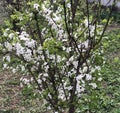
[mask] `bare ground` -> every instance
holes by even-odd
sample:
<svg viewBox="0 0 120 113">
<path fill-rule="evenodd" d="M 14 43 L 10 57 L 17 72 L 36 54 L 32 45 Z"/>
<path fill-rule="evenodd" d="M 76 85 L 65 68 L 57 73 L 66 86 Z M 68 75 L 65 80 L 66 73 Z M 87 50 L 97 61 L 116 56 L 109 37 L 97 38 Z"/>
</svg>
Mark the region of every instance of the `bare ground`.
<svg viewBox="0 0 120 113">
<path fill-rule="evenodd" d="M 19 83 L 19 79 L 20 75 L 12 74 L 12 73 L 8 71 L 3 71 L 5 72 L 1 72 L 0 75 L 0 113 L 3 112 L 8 111 L 8 113 L 13 110 L 24 109 L 22 110 L 26 109 L 21 105 L 21 89 Z"/>
</svg>

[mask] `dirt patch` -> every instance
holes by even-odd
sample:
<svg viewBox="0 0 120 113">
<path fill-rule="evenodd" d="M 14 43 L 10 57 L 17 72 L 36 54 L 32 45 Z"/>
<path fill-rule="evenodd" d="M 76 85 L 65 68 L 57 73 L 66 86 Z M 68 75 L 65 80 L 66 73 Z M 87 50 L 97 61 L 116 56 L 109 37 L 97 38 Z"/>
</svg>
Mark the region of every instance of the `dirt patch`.
<svg viewBox="0 0 120 113">
<path fill-rule="evenodd" d="M 113 23 L 109 25 L 108 24 L 107 31 L 111 31 L 115 30 L 120 29 L 120 24 L 116 23 Z"/>
<path fill-rule="evenodd" d="M 12 74 L 12 73 L 8 71 L 3 71 L 5 72 L 1 72 L 0 75 L 0 112 L 8 110 L 12 110 L 23 109 L 24 107 L 20 105 L 21 97 L 21 88 L 19 84 L 19 81 L 20 75 Z"/>
</svg>

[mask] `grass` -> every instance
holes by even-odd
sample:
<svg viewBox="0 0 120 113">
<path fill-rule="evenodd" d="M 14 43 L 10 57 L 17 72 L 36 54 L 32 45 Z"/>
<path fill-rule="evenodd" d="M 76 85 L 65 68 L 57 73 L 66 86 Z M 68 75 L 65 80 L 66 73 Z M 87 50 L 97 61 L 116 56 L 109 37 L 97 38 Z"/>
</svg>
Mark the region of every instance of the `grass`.
<svg viewBox="0 0 120 113">
<path fill-rule="evenodd" d="M 106 40 L 104 40 L 105 45 L 106 43 L 105 52 L 105 57 L 107 60 L 106 65 L 103 67 L 102 72 L 102 76 L 104 80 L 105 86 L 103 90 L 104 91 L 106 95 L 108 95 L 109 100 L 107 105 L 109 104 L 108 110 L 109 108 L 109 113 L 120 113 L 120 42 L 119 44 L 120 40 L 120 34 L 119 32 L 120 28 L 111 32 L 111 31 L 106 34 L 109 38 Z"/>
</svg>

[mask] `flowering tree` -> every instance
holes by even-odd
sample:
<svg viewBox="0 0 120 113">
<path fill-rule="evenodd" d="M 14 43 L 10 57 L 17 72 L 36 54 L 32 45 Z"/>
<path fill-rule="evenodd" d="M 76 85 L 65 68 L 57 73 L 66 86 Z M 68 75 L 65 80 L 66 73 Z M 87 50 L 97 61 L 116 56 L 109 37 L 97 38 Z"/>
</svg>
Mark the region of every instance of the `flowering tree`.
<svg viewBox="0 0 120 113">
<path fill-rule="evenodd" d="M 40 95 L 50 110 L 56 113 L 62 113 L 66 111 L 69 113 L 73 113 L 78 112 L 79 105 L 81 99 L 84 94 L 89 94 L 89 89 L 93 89 L 97 88 L 97 82 L 102 80 L 98 75 L 100 70 L 100 66 L 103 64 L 103 60 L 100 55 L 102 51 L 98 46 L 101 41 L 109 21 L 109 16 L 107 20 L 102 21 L 100 15 L 102 11 L 100 4 L 98 3 L 95 4 L 98 10 L 94 10 L 94 14 L 91 9 L 94 5 L 89 4 L 87 0 L 86 1 L 72 0 L 43 0 L 39 0 L 27 1 L 27 0 L 20 3 L 21 8 L 20 6 L 19 10 L 15 9 L 10 16 L 10 21 L 6 21 L 7 28 L 3 30 L 3 34 L 1 38 L 0 51 L 3 56 L 4 65 L 3 63 L 3 69 L 12 69 L 13 73 L 19 71 L 23 76 L 21 79 L 21 86 L 26 84 L 29 88 L 32 85 L 36 85 L 38 89 Z"/>
</svg>

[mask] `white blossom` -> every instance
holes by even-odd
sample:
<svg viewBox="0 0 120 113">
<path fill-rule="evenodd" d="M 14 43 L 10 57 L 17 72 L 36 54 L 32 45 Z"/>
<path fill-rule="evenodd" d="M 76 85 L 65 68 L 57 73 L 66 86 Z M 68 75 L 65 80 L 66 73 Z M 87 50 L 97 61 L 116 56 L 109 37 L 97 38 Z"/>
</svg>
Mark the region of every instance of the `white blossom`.
<svg viewBox="0 0 120 113">
<path fill-rule="evenodd" d="M 71 86 L 67 86 L 69 87 L 66 87 L 64 88 L 70 91 L 73 87 Z"/>
<path fill-rule="evenodd" d="M 12 72 L 15 73 L 16 73 L 17 70 L 16 69 L 12 69 Z"/>
<path fill-rule="evenodd" d="M 26 31 L 22 31 L 20 35 L 18 37 L 19 39 L 25 41 L 29 41 L 30 39 L 29 38 L 29 34 L 26 33 Z"/>
<path fill-rule="evenodd" d="M 25 44 L 25 46 L 32 48 L 34 48 L 36 43 L 34 40 L 29 40 L 31 41 L 26 41 Z"/>
<path fill-rule="evenodd" d="M 70 8 L 71 8 L 71 4 L 69 3 L 67 3 L 67 7 Z"/>
<path fill-rule="evenodd" d="M 35 3 L 33 6 L 33 8 L 37 10 L 38 12 L 39 10 L 39 4 Z"/>
<path fill-rule="evenodd" d="M 7 36 L 11 39 L 13 39 L 14 35 L 14 33 L 11 33 Z"/>
<path fill-rule="evenodd" d="M 83 80 L 81 79 L 86 75 L 82 74 L 79 74 L 76 78 L 77 81 Z"/>
<path fill-rule="evenodd" d="M 91 85 L 94 89 L 97 88 L 97 84 L 95 83 L 89 83 L 89 85 Z"/>
<path fill-rule="evenodd" d="M 59 112 L 54 112 L 57 113 Z"/>
<path fill-rule="evenodd" d="M 25 50 L 23 55 L 24 57 L 27 61 L 31 61 L 32 59 L 32 51 L 29 49 L 26 50 L 26 52 Z"/>
<path fill-rule="evenodd" d="M 100 77 L 99 76 L 98 81 L 102 81 L 102 78 Z"/>
<path fill-rule="evenodd" d="M 21 71 L 25 71 L 25 67 L 23 66 L 21 66 Z"/>
<path fill-rule="evenodd" d="M 65 97 L 63 89 L 60 87 L 58 91 L 59 91 L 59 93 L 58 98 L 64 100 L 65 100 Z"/>
<path fill-rule="evenodd" d="M 7 55 L 6 58 L 7 61 L 10 62 L 10 56 Z"/>
<path fill-rule="evenodd" d="M 82 72 L 83 70 L 83 73 L 87 72 L 88 68 L 87 66 L 84 66 Z"/>
<path fill-rule="evenodd" d="M 44 73 L 43 75 L 44 77 L 48 77 L 48 73 Z"/>
<path fill-rule="evenodd" d="M 92 78 L 93 77 L 89 74 L 86 74 L 86 80 L 91 80 Z"/>
<path fill-rule="evenodd" d="M 41 81 L 43 80 L 39 79 L 36 81 L 40 84 L 43 82 Z"/>
<path fill-rule="evenodd" d="M 7 68 L 7 64 L 3 64 L 3 69 Z"/>
<path fill-rule="evenodd" d="M 30 82 L 29 79 L 25 78 L 23 78 L 22 82 L 23 80 L 24 84 L 28 84 Z"/>
<path fill-rule="evenodd" d="M 77 69 L 78 65 L 78 61 L 73 61 L 73 64 L 76 69 Z"/>
<path fill-rule="evenodd" d="M 69 59 L 70 63 L 71 62 L 75 59 L 74 58 L 72 55 Z"/>
<path fill-rule="evenodd" d="M 89 27 L 90 31 L 90 35 L 93 36 L 94 36 L 95 26 L 96 25 L 90 25 Z"/>
<path fill-rule="evenodd" d="M 20 43 L 16 43 L 15 45 L 16 51 L 16 53 L 19 57 L 19 55 L 24 54 L 24 50 L 25 52 L 24 47 L 22 47 Z"/>
<path fill-rule="evenodd" d="M 12 51 L 12 46 L 9 42 L 5 42 L 5 47 L 9 50 L 7 51 Z"/>
<path fill-rule="evenodd" d="M 88 19 L 85 19 L 84 21 L 85 27 L 88 27 Z"/>
</svg>

